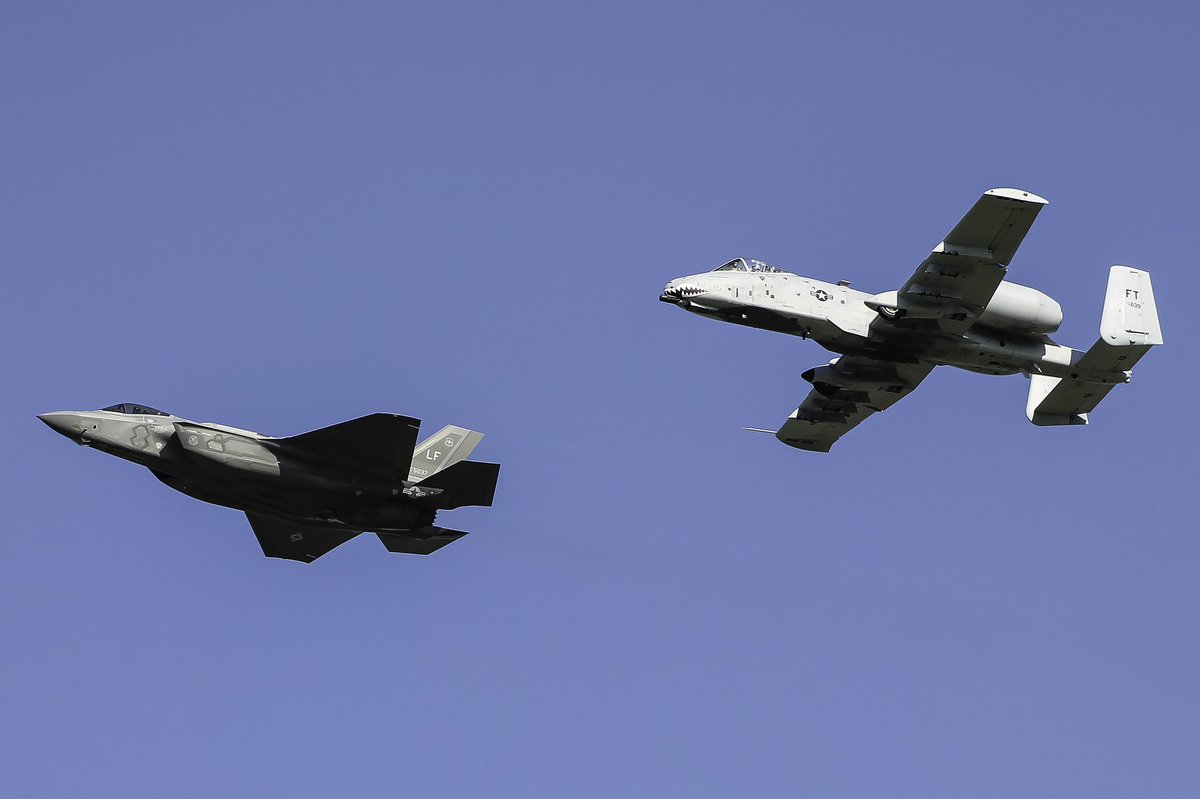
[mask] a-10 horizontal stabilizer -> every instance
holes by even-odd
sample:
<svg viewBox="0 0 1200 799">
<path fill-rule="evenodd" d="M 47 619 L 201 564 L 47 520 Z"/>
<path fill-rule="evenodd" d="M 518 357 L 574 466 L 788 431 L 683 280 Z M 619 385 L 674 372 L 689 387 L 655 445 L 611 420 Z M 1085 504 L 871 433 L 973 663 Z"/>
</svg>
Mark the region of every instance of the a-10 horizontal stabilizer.
<svg viewBox="0 0 1200 799">
<path fill-rule="evenodd" d="M 461 461 L 421 481 L 419 486 L 442 489 L 439 507 L 443 509 L 450 509 L 465 506 L 492 506 L 500 465 L 492 463 Z"/>
<path fill-rule="evenodd" d="M 410 534 L 400 534 L 376 533 L 379 539 L 389 551 L 394 553 L 427 555 L 453 542 L 466 535 L 468 533 L 437 527 L 426 527 L 415 530 Z"/>
<path fill-rule="evenodd" d="M 274 445 L 309 459 L 357 465 L 394 474 L 403 474 L 409 466 L 421 422 L 414 418 L 392 414 L 376 413 L 328 427 L 286 438 L 274 439 Z"/>
<path fill-rule="evenodd" d="M 358 535 L 361 531 L 347 531 L 302 527 L 290 522 L 258 514 L 246 513 L 264 554 L 268 557 L 294 560 L 309 563 Z"/>
<path fill-rule="evenodd" d="M 1026 416 L 1034 424 L 1040 426 L 1088 425 L 1088 415 L 1114 386 L 1110 384 L 1092 383 L 1074 379 L 1035 374 L 1030 377 Z"/>
</svg>

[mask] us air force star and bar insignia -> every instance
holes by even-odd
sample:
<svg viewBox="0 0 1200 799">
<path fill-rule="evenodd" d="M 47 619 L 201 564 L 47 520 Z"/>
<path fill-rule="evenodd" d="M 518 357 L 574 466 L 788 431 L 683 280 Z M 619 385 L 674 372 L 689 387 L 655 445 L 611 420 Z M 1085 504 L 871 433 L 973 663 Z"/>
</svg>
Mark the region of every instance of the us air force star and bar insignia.
<svg viewBox="0 0 1200 799">
<path fill-rule="evenodd" d="M 813 292 L 813 296 L 819 301 L 823 302 L 829 300 L 831 295 L 823 289 L 819 289 Z"/>
</svg>

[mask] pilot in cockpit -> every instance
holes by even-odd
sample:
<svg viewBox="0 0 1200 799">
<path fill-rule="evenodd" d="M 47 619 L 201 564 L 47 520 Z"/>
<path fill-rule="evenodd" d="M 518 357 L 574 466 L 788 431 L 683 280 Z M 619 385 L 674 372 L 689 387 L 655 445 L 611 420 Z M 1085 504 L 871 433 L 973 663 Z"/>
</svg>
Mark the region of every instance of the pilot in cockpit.
<svg viewBox="0 0 1200 799">
<path fill-rule="evenodd" d="M 753 259 L 747 260 L 742 258 L 738 258 L 719 267 L 712 271 L 733 271 L 757 273 L 780 273 L 784 271 L 765 262 Z"/>
<path fill-rule="evenodd" d="M 130 415 L 169 416 L 166 412 L 145 406 L 131 403 L 121 403 L 101 409 L 101 410 Z"/>
</svg>

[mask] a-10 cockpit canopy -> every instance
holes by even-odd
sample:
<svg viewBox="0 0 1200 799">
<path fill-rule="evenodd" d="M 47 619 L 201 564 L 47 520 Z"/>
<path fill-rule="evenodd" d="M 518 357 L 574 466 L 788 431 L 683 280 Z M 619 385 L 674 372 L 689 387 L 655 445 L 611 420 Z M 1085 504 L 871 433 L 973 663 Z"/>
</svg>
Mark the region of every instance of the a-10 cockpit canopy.
<svg viewBox="0 0 1200 799">
<path fill-rule="evenodd" d="M 731 271 L 761 273 L 783 273 L 787 271 L 758 260 L 752 259 L 737 258 L 719 267 L 712 271 Z"/>
<path fill-rule="evenodd" d="M 132 415 L 171 416 L 171 414 L 147 406 L 130 403 L 120 403 L 101 409 L 106 411 Z"/>
</svg>

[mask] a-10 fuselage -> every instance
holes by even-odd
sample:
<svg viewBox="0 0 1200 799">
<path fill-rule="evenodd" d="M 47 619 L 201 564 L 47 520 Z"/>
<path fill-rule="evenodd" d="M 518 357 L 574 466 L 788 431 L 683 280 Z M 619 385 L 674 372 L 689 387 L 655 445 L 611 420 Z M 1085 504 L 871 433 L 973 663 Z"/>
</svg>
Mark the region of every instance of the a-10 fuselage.
<svg viewBox="0 0 1200 799">
<path fill-rule="evenodd" d="M 1081 375 L 1075 365 L 1084 353 L 1051 342 L 1048 337 L 1063 320 L 1059 303 L 1035 289 L 1003 281 L 983 313 L 963 336 L 940 335 L 933 324 L 921 329 L 922 307 L 897 308 L 896 291 L 875 295 L 850 288 L 847 283 L 830 283 L 789 273 L 755 260 L 737 259 L 716 270 L 673 280 L 664 289 L 659 299 L 692 312 L 733 323 L 809 338 L 835 353 L 876 357 L 896 361 L 923 361 L 994 375 L 1039 373 L 1059 377 L 1083 377 L 1101 383 L 1126 382 L 1128 374 L 1110 372 Z M 929 305 L 930 323 L 948 309 Z"/>
<path fill-rule="evenodd" d="M 289 447 L 286 439 L 274 439 L 248 431 L 209 423 L 198 423 L 158 412 L 134 413 L 107 411 L 51 413 L 40 416 L 47 424 L 81 444 L 147 467 L 168 486 L 202 501 L 278 518 L 293 519 L 307 527 L 404 532 L 432 524 L 438 508 L 453 507 L 451 496 L 435 488 L 427 488 L 379 470 L 344 461 L 331 463 L 302 447 Z M 403 467 L 407 474 L 410 452 L 404 454 Z"/>
</svg>

